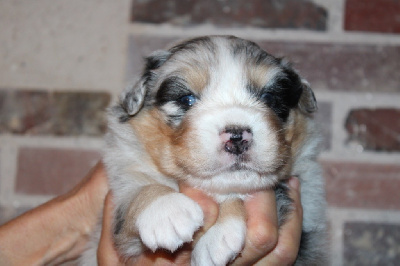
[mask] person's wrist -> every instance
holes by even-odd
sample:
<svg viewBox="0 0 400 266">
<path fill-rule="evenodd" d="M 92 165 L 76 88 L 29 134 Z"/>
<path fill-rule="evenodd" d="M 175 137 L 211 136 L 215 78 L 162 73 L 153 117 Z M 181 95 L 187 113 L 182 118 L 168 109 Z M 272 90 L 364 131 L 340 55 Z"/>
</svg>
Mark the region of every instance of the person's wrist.
<svg viewBox="0 0 400 266">
<path fill-rule="evenodd" d="M 65 213 L 74 213 L 73 217 L 68 218 L 72 220 L 71 222 L 77 225 L 82 235 L 89 236 L 94 229 L 102 212 L 105 198 L 108 192 L 107 178 L 103 164 L 100 161 L 88 174 L 82 182 L 76 186 L 73 190 L 66 194 L 63 200 L 65 204 L 66 208 L 71 208 L 76 211 Z"/>
</svg>

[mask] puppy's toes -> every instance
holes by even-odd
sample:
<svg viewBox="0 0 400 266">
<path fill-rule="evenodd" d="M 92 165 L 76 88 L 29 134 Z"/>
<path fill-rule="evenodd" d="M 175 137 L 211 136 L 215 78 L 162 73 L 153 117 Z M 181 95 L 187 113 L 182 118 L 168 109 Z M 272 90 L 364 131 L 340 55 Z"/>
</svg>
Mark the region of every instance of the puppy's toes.
<svg viewBox="0 0 400 266">
<path fill-rule="evenodd" d="M 219 223 L 210 228 L 206 233 L 199 241 L 196 245 L 192 253 L 192 265 L 200 266 L 213 265 L 221 266 L 227 264 L 237 256 L 243 248 L 245 240 L 246 226 L 244 221 L 236 218 L 230 218 L 220 223 Z"/>
<path fill-rule="evenodd" d="M 183 243 L 192 241 L 192 236 L 197 229 L 203 225 L 203 212 L 198 204 L 184 195 L 179 193 L 172 193 L 161 197 L 160 197 L 150 204 L 138 217 L 136 224 L 143 243 L 153 251 L 159 248 L 163 248 L 171 251 L 172 252 L 179 248 Z"/>
</svg>

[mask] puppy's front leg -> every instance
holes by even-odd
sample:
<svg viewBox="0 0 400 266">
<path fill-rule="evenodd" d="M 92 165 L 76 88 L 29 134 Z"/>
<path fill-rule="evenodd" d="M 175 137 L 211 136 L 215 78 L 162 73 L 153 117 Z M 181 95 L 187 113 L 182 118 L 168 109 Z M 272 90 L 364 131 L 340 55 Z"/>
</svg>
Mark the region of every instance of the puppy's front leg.
<svg viewBox="0 0 400 266">
<path fill-rule="evenodd" d="M 245 242 L 246 228 L 246 216 L 243 201 L 239 199 L 231 199 L 225 201 L 220 204 L 220 209 L 219 216 L 216 223 L 202 236 L 196 245 L 192 253 L 191 262 L 192 260 L 192 265 L 202 266 L 211 265 L 225 265 L 235 258 L 243 248 Z"/>
<path fill-rule="evenodd" d="M 114 234 L 117 245 L 126 257 L 135 256 L 142 251 L 137 249 L 137 245 L 139 237 L 143 244 L 153 251 L 159 248 L 163 248 L 173 252 L 184 243 L 192 241 L 193 234 L 203 223 L 203 213 L 199 205 L 191 199 L 169 187 L 157 184 L 143 187 L 127 208 L 122 207 L 117 209 Z"/>
</svg>

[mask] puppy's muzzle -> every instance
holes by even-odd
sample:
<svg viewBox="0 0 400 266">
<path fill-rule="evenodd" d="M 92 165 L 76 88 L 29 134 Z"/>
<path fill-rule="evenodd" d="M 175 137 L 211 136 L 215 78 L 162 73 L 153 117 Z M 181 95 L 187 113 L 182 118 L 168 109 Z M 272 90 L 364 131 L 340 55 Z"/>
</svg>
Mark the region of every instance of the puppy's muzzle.
<svg viewBox="0 0 400 266">
<path fill-rule="evenodd" d="M 225 130 L 221 135 L 222 140 L 224 144 L 224 150 L 229 153 L 236 155 L 240 155 L 244 153 L 250 148 L 252 141 L 252 134 L 250 128 L 240 127 L 227 127 Z"/>
</svg>

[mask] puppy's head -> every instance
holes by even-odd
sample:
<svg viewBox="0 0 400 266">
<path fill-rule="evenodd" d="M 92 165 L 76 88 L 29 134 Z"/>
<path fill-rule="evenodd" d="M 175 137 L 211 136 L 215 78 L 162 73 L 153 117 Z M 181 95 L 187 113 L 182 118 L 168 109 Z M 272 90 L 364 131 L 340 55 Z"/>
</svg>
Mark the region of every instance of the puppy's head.
<svg viewBox="0 0 400 266">
<path fill-rule="evenodd" d="M 169 176 L 199 184 L 208 183 L 212 186 L 220 186 L 231 188 L 246 182 L 249 189 L 270 185 L 285 173 L 306 132 L 301 120 L 316 110 L 315 98 L 310 88 L 285 61 L 274 57 L 261 49 L 255 43 L 230 36 L 214 36 L 193 39 L 175 46 L 167 51 L 159 51 L 147 58 L 147 63 L 142 77 L 135 86 L 123 94 L 118 112 L 121 123 L 129 123 L 160 171 Z"/>
</svg>

